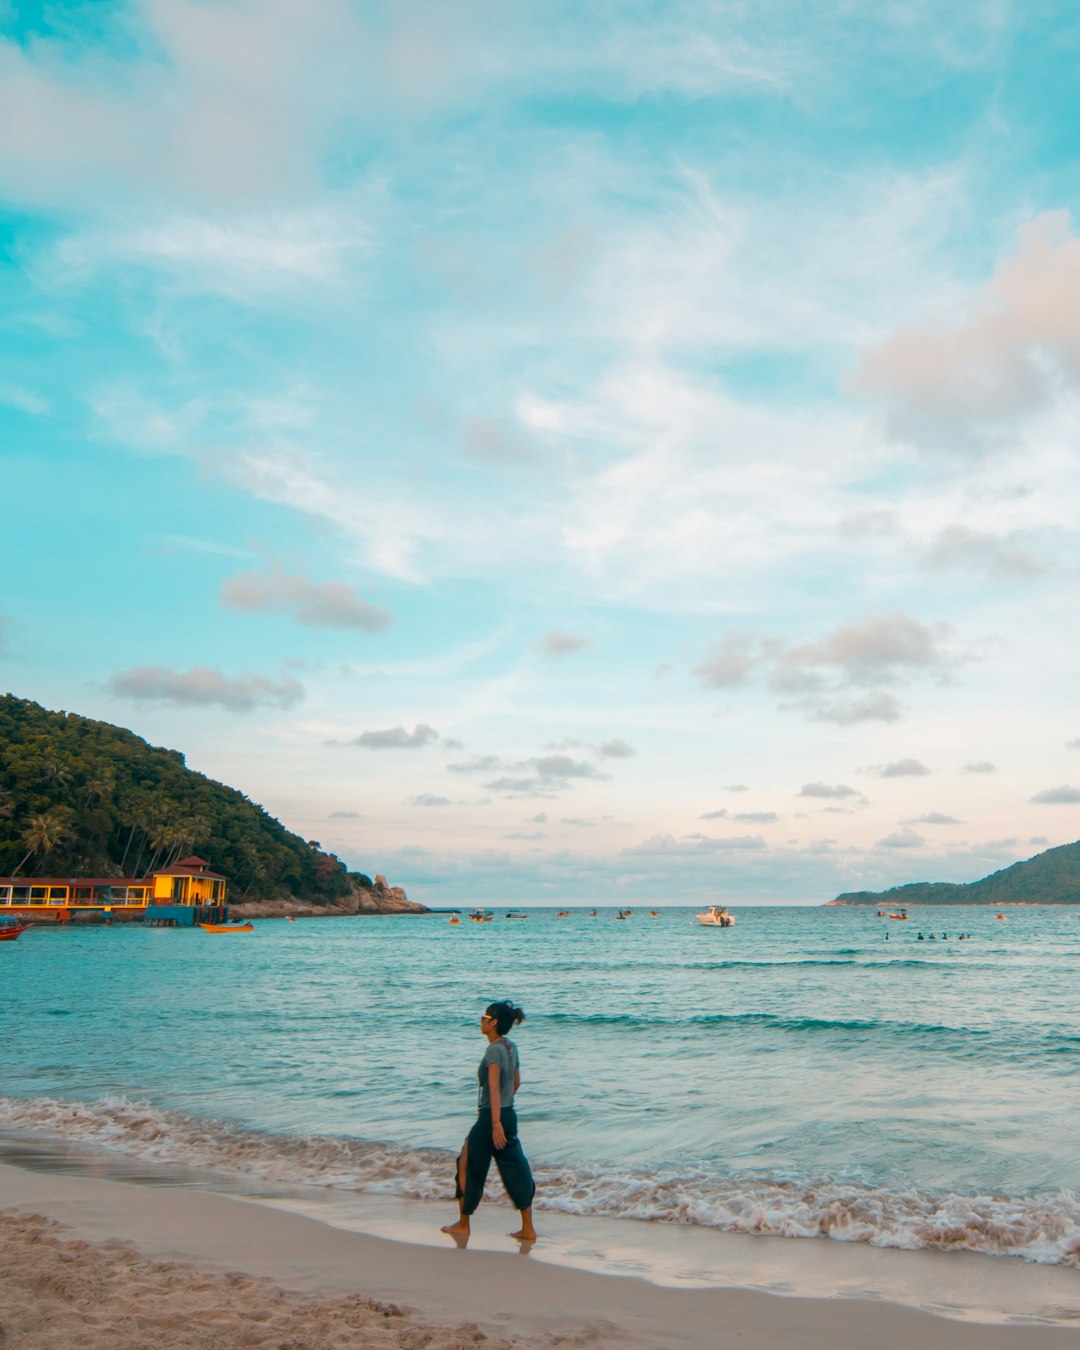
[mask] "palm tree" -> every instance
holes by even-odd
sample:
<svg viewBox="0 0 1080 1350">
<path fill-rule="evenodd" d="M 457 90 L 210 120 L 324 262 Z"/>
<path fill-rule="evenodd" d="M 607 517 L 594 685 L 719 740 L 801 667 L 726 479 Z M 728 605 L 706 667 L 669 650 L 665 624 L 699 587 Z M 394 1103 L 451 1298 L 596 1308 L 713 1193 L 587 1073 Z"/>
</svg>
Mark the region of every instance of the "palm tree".
<svg viewBox="0 0 1080 1350">
<path fill-rule="evenodd" d="M 11 792 L 5 789 L 0 789 L 0 819 L 10 819 L 14 812 L 14 798 Z"/>
<path fill-rule="evenodd" d="M 70 766 L 62 760 L 57 758 L 51 758 L 44 761 L 42 765 L 42 777 L 55 786 L 62 787 L 66 785 L 70 778 L 71 774 Z"/>
<path fill-rule="evenodd" d="M 95 798 L 102 799 L 111 796 L 115 786 L 115 781 L 111 775 L 103 772 L 86 784 L 87 793 L 86 804 L 90 805 Z"/>
<path fill-rule="evenodd" d="M 65 811 L 61 808 L 31 817 L 23 834 L 22 841 L 29 850 L 15 871 L 17 876 L 29 859 L 36 854 L 43 858 L 60 844 L 70 842 L 75 838 L 74 832 L 68 824 Z"/>
<path fill-rule="evenodd" d="M 171 848 L 175 840 L 175 827 L 166 821 L 162 820 L 155 823 L 151 828 L 149 840 L 149 845 L 154 851 L 147 869 L 148 873 L 152 873 L 157 865 L 162 854 Z"/>
</svg>

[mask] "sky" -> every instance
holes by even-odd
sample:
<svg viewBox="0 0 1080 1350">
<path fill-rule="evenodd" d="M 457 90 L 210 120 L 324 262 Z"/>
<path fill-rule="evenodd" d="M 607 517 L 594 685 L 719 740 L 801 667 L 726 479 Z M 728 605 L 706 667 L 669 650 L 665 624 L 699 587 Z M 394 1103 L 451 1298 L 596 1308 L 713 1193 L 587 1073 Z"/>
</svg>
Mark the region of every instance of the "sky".
<svg viewBox="0 0 1080 1350">
<path fill-rule="evenodd" d="M 423 901 L 820 903 L 845 890 L 977 877 L 1080 835 L 1080 626 L 1075 619 L 1080 507 L 1080 15 L 1068 3 L 740 0 L 393 0 L 91 0 L 87 4 L 0 0 L 0 607 L 0 689 L 128 727 L 258 801 L 291 828 Z"/>
</svg>

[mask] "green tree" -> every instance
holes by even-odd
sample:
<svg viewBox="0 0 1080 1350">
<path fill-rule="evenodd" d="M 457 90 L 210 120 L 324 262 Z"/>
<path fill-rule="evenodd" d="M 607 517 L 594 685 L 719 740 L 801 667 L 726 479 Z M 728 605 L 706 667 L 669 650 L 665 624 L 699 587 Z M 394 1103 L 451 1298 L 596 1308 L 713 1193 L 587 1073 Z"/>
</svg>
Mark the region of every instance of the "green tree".
<svg viewBox="0 0 1080 1350">
<path fill-rule="evenodd" d="M 59 845 L 74 841 L 75 835 L 69 821 L 70 813 L 63 808 L 57 808 L 49 812 L 32 817 L 29 821 L 23 833 L 22 840 L 28 851 L 16 869 L 17 876 L 29 860 L 36 855 L 42 860 Z"/>
</svg>

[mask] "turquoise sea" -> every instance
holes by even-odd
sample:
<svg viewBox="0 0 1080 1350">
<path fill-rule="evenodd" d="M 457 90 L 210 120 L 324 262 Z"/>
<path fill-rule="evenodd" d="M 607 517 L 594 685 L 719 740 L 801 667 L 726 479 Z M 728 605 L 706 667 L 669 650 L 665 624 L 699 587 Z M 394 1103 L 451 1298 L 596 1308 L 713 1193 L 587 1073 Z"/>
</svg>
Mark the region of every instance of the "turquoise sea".
<svg viewBox="0 0 1080 1350">
<path fill-rule="evenodd" d="M 1073 1132 L 1080 1099 L 1080 914 L 1067 908 L 1011 907 L 1004 922 L 985 909 L 914 910 L 907 924 L 878 918 L 873 909 L 741 908 L 733 930 L 699 928 L 690 909 L 668 908 L 617 922 L 614 909 L 529 912 L 528 920 L 505 920 L 506 904 L 492 924 L 449 926 L 446 915 L 259 922 L 249 937 L 126 926 L 31 931 L 0 947 L 0 1012 L 5 1033 L 0 1086 L 0 1131 L 168 1165 L 184 1164 L 255 1182 L 450 1199 L 453 1158 L 475 1111 L 479 1013 L 489 1001 L 511 996 L 529 1015 L 515 1034 L 523 1060 L 520 1127 L 547 1208 L 733 1230 L 1012 1254 L 1047 1263 L 1080 1264 L 1080 1157 Z"/>
</svg>

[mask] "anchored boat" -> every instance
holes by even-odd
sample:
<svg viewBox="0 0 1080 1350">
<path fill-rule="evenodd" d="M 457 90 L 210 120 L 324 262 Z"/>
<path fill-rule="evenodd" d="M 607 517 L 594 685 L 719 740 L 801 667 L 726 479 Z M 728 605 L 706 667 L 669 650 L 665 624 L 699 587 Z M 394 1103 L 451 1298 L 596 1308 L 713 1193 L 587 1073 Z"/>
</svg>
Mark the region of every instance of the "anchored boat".
<svg viewBox="0 0 1080 1350">
<path fill-rule="evenodd" d="M 15 920 L 0 919 L 0 941 L 12 941 L 16 939 L 24 932 L 33 925 L 29 923 L 21 923 Z"/>
<path fill-rule="evenodd" d="M 697 922 L 704 926 L 713 926 L 727 928 L 734 926 L 736 918 L 730 914 L 725 906 L 714 904 L 696 915 Z"/>
</svg>

